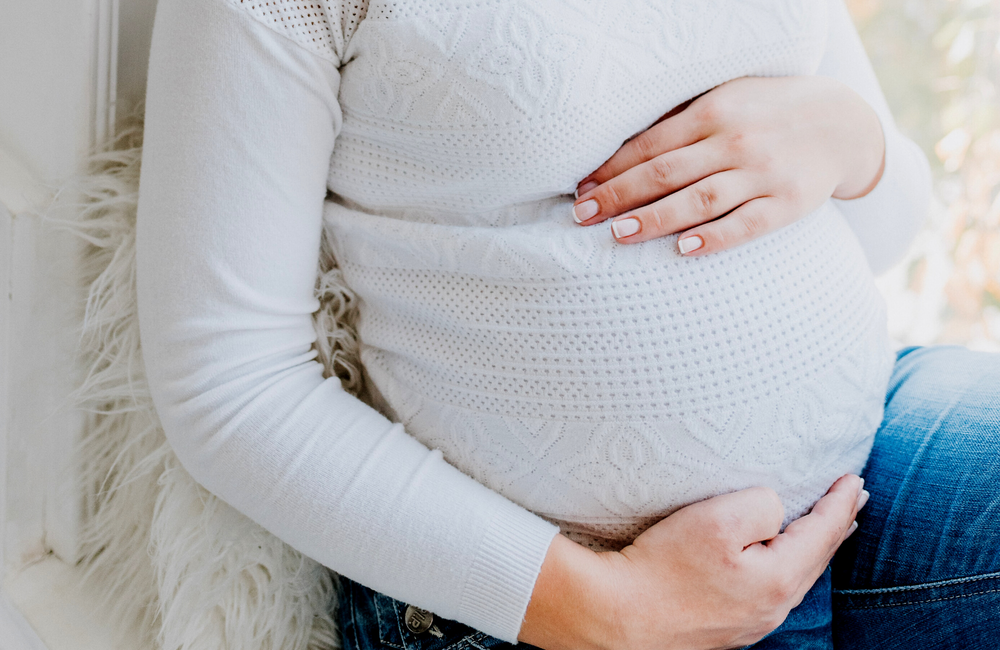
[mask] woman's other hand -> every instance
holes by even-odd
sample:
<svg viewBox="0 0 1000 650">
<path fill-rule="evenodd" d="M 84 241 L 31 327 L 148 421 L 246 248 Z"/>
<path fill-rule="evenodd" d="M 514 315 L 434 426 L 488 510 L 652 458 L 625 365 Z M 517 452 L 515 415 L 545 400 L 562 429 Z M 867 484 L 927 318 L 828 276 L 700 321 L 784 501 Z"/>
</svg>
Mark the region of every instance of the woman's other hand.
<svg viewBox="0 0 1000 650">
<path fill-rule="evenodd" d="M 572 215 L 582 225 L 592 225 L 614 217 L 612 233 L 620 243 L 635 243 L 679 232 L 679 252 L 693 256 L 732 248 L 791 223 L 815 209 L 829 198 L 848 199 L 864 196 L 877 185 L 884 167 L 884 138 L 878 116 L 862 97 L 842 83 L 825 76 L 737 79 L 717 87 L 624 144 L 605 164 L 581 182 Z"/>
<path fill-rule="evenodd" d="M 594 553 L 558 535 L 548 553 L 529 604 L 519 640 L 549 650 L 649 650 L 734 648 L 754 643 L 779 626 L 824 571 L 840 544 L 854 531 L 856 514 L 868 497 L 858 476 L 843 476 L 809 513 L 779 532 L 784 514 L 779 498 L 771 489 L 755 488 L 714 498 L 685 507 L 648 529 L 620 553 Z"/>
</svg>

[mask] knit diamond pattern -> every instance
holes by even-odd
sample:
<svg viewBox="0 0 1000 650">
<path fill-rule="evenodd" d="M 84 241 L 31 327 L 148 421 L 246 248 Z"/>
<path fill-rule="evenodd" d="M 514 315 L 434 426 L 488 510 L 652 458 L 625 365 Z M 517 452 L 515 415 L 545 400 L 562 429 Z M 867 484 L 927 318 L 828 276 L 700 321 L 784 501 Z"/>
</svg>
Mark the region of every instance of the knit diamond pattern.
<svg viewBox="0 0 1000 650">
<path fill-rule="evenodd" d="M 627 140 L 674 106 L 734 77 L 811 74 L 823 51 L 827 5 L 809 0 L 420 0 L 373 1 L 365 3 L 241 3 L 309 48 L 325 47 L 340 61 L 343 125 L 330 165 L 327 216 L 345 278 L 361 298 L 360 334 L 364 364 L 386 412 L 404 423 L 407 431 L 487 486 L 559 524 L 567 534 L 598 549 L 621 548 L 653 521 L 690 502 L 754 485 L 769 485 L 782 496 L 788 521 L 806 512 L 838 476 L 862 469 L 877 428 L 891 365 L 884 309 L 857 241 L 832 202 L 795 224 L 733 251 L 694 259 L 680 257 L 673 237 L 631 246 L 614 244 L 606 226 L 579 228 L 570 218 L 572 188 Z M 312 25 L 321 13 L 327 27 Z"/>
</svg>

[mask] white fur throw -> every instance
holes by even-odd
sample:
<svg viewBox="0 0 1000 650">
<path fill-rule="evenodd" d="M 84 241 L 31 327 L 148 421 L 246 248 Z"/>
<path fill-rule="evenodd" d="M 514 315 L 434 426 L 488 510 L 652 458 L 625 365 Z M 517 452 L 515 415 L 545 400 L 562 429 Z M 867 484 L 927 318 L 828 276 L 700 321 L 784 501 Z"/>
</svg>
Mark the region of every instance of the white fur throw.
<svg viewBox="0 0 1000 650">
<path fill-rule="evenodd" d="M 72 201 L 73 218 L 59 220 L 85 240 L 81 271 L 86 285 L 86 309 L 80 342 L 87 375 L 78 392 L 80 404 L 92 415 L 79 448 L 83 491 L 87 505 L 81 546 L 86 580 L 96 581 L 114 620 L 122 621 L 122 637 L 138 635 L 142 647 L 169 650 L 315 650 L 338 647 L 334 615 L 336 575 L 296 551 L 196 483 L 180 465 L 161 430 L 146 384 L 140 347 L 135 294 L 135 221 L 141 153 L 141 125 L 122 133 L 107 150 L 92 157 L 87 172 L 64 189 L 55 203 Z M 347 389 L 359 395 L 362 389 L 354 330 L 355 298 L 343 283 L 324 238 L 316 289 L 322 307 L 315 315 L 319 357 L 330 375 L 338 374 Z"/>
</svg>

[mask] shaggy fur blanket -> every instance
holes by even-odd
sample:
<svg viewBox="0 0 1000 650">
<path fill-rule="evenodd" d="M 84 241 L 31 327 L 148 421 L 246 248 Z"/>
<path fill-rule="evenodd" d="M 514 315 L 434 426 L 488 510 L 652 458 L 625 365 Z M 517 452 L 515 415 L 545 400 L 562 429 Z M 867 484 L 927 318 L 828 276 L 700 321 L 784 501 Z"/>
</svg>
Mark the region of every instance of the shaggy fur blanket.
<svg viewBox="0 0 1000 650">
<path fill-rule="evenodd" d="M 79 446 L 81 487 L 86 503 L 82 540 L 83 579 L 96 582 L 123 634 L 140 640 L 141 647 L 168 650 L 315 650 L 338 647 L 334 615 L 336 575 L 290 547 L 196 483 L 181 466 L 167 442 L 156 415 L 145 380 L 136 311 L 135 276 L 135 223 L 141 153 L 141 125 L 119 134 L 112 146 L 90 158 L 88 170 L 57 195 L 56 204 L 71 202 L 71 217 L 59 221 L 83 239 L 81 262 L 86 294 L 85 316 L 82 324 L 81 351 L 87 372 L 76 396 L 88 413 L 89 424 Z M 338 375 L 347 389 L 360 395 L 362 388 L 353 326 L 356 300 L 344 284 L 324 238 L 316 289 L 322 307 L 314 316 L 319 357 L 329 376 Z"/>
</svg>

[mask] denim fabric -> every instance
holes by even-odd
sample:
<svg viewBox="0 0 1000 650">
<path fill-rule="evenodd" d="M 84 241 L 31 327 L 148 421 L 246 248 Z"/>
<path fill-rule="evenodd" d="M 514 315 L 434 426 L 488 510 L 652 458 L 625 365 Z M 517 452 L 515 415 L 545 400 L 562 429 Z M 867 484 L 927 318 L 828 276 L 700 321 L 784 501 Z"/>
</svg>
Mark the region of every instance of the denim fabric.
<svg viewBox="0 0 1000 650">
<path fill-rule="evenodd" d="M 340 578 L 338 618 L 343 650 L 370 650 L 392 648 L 399 650 L 514 650 L 515 646 L 456 622 L 435 617 L 431 630 L 417 634 L 410 631 L 404 621 L 407 605 L 345 578 Z M 744 650 L 827 650 L 833 647 L 831 632 L 830 573 L 829 568 L 781 626 L 762 641 Z M 520 642 L 515 650 L 536 650 L 535 646 Z"/>
<path fill-rule="evenodd" d="M 859 518 L 859 529 L 840 550 L 833 563 L 834 634 L 838 650 L 870 649 L 972 650 L 1000 648 L 1000 355 L 976 353 L 955 346 L 905 349 L 898 356 L 887 399 L 886 414 L 864 474 L 871 499 Z"/>
<path fill-rule="evenodd" d="M 908 348 L 899 353 L 886 402 L 886 413 L 864 474 L 871 499 L 859 518 L 859 528 L 838 553 L 832 565 L 780 627 L 750 649 L 755 650 L 869 650 L 873 649 L 972 650 L 1000 648 L 1000 355 L 969 352 L 965 348 L 944 347 Z M 395 648 L 399 650 L 460 650 L 464 648 L 510 650 L 513 646 L 456 622 L 436 618 L 432 629 L 416 635 L 403 623 L 407 605 L 342 578 L 338 615 L 344 650 Z M 518 650 L 533 650 L 533 646 L 518 644 Z"/>
<path fill-rule="evenodd" d="M 829 566 L 817 582 L 805 596 L 800 604 L 791 611 L 782 625 L 759 642 L 742 650 L 829 650 L 833 648 L 831 599 L 831 572 Z"/>
<path fill-rule="evenodd" d="M 425 650 L 502 649 L 513 648 L 512 645 L 462 624 L 437 617 L 428 631 L 417 634 L 407 628 L 404 617 L 407 605 L 345 578 L 341 578 L 339 588 L 339 604 L 337 614 L 343 650 L 368 650 L 390 648 L 401 650 Z M 518 650 L 534 650 L 534 646 L 522 643 L 517 646 Z"/>
</svg>

